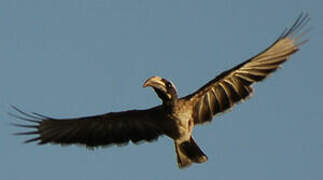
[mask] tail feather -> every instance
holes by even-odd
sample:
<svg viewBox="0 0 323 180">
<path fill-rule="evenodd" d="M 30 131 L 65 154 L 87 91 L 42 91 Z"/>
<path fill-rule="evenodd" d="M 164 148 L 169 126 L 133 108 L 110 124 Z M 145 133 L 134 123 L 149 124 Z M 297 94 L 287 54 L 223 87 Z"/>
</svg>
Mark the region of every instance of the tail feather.
<svg viewBox="0 0 323 180">
<path fill-rule="evenodd" d="M 188 141 L 180 142 L 180 143 L 175 141 L 175 148 L 177 156 L 177 161 L 179 168 L 183 168 L 188 167 L 193 163 L 202 163 L 206 162 L 208 158 L 207 157 L 198 146 L 195 142 L 192 136 Z"/>
</svg>

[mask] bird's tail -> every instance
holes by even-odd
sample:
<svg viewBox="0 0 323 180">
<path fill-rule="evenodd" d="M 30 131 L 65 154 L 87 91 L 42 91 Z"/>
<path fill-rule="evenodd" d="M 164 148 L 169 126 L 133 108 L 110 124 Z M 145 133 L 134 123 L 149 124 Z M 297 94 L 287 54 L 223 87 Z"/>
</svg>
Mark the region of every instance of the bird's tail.
<svg viewBox="0 0 323 180">
<path fill-rule="evenodd" d="M 207 161 L 208 159 L 207 157 L 198 146 L 195 142 L 192 135 L 188 141 L 180 142 L 176 142 L 175 140 L 175 148 L 177 156 L 177 161 L 179 168 L 184 168 L 189 166 L 193 163 L 203 163 Z"/>
</svg>

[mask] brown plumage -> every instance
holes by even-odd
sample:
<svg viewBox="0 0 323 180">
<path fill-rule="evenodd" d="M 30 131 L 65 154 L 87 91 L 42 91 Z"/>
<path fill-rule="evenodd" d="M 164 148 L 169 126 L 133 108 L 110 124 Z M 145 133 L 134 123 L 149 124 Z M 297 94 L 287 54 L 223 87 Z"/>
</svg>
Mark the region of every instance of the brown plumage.
<svg viewBox="0 0 323 180">
<path fill-rule="evenodd" d="M 211 121 L 214 115 L 224 112 L 232 107 L 237 103 L 251 96 L 253 91 L 252 84 L 262 80 L 275 71 L 294 53 L 300 48 L 298 47 L 307 41 L 299 41 L 304 32 L 300 32 L 303 27 L 307 24 L 310 18 L 307 14 L 301 14 L 291 28 L 283 32 L 279 38 L 267 49 L 255 56 L 233 68 L 222 73 L 195 92 L 182 98 L 178 98 L 176 89 L 173 83 L 167 80 L 157 76 L 150 77 L 144 84 L 145 87 L 151 86 L 162 101 L 161 105 L 145 110 L 133 110 L 121 112 L 115 112 L 94 116 L 66 119 L 58 119 L 46 116 L 36 113 L 26 113 L 13 106 L 13 107 L 19 114 L 10 114 L 19 119 L 28 121 L 32 124 L 13 124 L 24 128 L 31 128 L 35 131 L 16 133 L 18 135 L 35 135 L 37 136 L 24 142 L 28 143 L 36 141 L 40 144 L 45 144 L 49 143 L 66 145 L 73 144 L 85 145 L 87 147 L 91 147 L 105 146 L 114 144 L 121 145 L 130 142 L 137 143 L 142 141 L 146 141 L 150 142 L 157 139 L 160 135 L 165 135 L 173 139 L 177 156 L 177 161 L 180 168 L 187 167 L 194 163 L 204 163 L 208 158 L 198 146 L 192 136 L 194 125 Z"/>
</svg>

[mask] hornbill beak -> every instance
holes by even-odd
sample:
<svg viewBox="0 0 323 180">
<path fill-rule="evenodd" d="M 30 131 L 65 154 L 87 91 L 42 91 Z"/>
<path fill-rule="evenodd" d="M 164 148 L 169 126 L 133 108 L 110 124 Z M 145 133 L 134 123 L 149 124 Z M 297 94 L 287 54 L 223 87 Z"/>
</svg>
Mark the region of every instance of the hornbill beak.
<svg viewBox="0 0 323 180">
<path fill-rule="evenodd" d="M 143 88 L 149 87 L 149 86 L 153 88 L 156 88 L 164 92 L 167 92 L 165 83 L 161 77 L 157 76 L 152 76 L 152 77 L 145 81 L 145 84 L 144 82 Z"/>
</svg>

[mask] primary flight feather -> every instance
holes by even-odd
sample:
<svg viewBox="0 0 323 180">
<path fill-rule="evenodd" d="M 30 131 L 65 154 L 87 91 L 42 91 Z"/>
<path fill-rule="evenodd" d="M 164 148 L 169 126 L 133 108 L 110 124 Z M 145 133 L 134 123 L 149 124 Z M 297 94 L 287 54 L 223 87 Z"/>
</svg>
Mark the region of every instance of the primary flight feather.
<svg viewBox="0 0 323 180">
<path fill-rule="evenodd" d="M 11 115 L 19 119 L 31 122 L 28 124 L 13 124 L 20 127 L 33 129 L 32 131 L 17 133 L 15 135 L 36 135 L 36 137 L 26 140 L 26 143 L 36 141 L 40 144 L 45 144 L 49 143 L 66 145 L 73 144 L 78 144 L 92 147 L 105 146 L 115 144 L 120 145 L 128 143 L 130 141 L 134 143 L 145 141 L 150 142 L 157 139 L 160 135 L 165 135 L 174 140 L 178 166 L 181 168 L 187 167 L 194 163 L 202 163 L 207 161 L 207 157 L 195 142 L 192 136 L 192 132 L 195 125 L 211 121 L 215 115 L 224 112 L 232 107 L 237 103 L 251 96 L 253 91 L 252 84 L 261 81 L 279 68 L 281 64 L 288 60 L 291 55 L 298 51 L 300 46 L 307 41 L 300 39 L 306 31 L 301 31 L 310 19 L 308 14 L 302 13 L 291 27 L 282 33 L 280 37 L 270 46 L 265 50 L 253 57 L 229 70 L 225 71 L 206 84 L 195 92 L 182 98 L 178 98 L 175 86 L 172 82 L 158 76 L 154 76 L 150 78 L 144 83 L 143 87 L 152 87 L 158 96 L 163 101 L 161 105 L 145 110 L 132 110 L 120 112 L 112 112 L 100 115 L 76 118 L 64 119 L 58 119 L 46 116 L 36 113 L 26 113 L 13 106 L 17 113 Z"/>
</svg>

